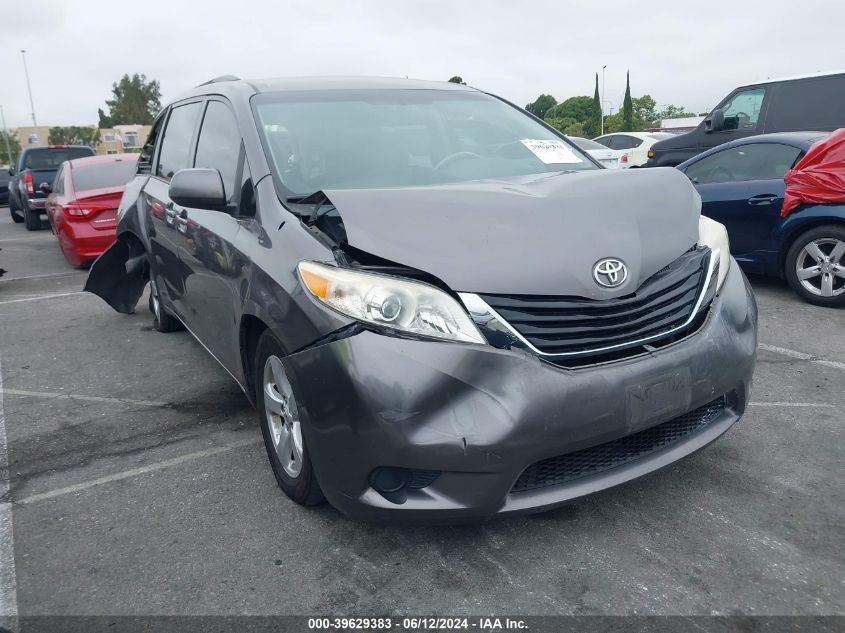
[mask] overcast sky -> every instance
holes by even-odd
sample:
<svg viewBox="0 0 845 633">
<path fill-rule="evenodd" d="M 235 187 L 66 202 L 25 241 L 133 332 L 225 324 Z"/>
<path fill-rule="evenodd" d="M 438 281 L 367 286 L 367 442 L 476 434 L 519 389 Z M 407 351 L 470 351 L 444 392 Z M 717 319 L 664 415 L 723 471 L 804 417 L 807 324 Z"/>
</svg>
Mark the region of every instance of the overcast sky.
<svg viewBox="0 0 845 633">
<path fill-rule="evenodd" d="M 469 83 L 523 105 L 545 92 L 559 99 L 593 92 L 594 73 L 606 65 L 606 99 L 616 112 L 624 92 L 625 70 L 630 68 L 633 95 L 651 94 L 660 105 L 672 103 L 698 111 L 708 110 L 734 86 L 762 79 L 845 67 L 845 4 L 839 0 L 704 2 L 533 0 L 454 0 L 450 2 L 406 0 L 310 0 L 301 3 L 288 0 L 146 0 L 132 3 L 112 0 L 29 0 L 4 9 L 0 53 L 0 98 L 8 127 L 32 124 L 20 49 L 26 49 L 37 120 L 42 125 L 94 124 L 114 81 L 125 73 L 140 72 L 161 82 L 162 103 L 204 80 L 225 73 L 246 78 L 295 75 L 379 75 L 444 80 L 458 73 Z"/>
</svg>

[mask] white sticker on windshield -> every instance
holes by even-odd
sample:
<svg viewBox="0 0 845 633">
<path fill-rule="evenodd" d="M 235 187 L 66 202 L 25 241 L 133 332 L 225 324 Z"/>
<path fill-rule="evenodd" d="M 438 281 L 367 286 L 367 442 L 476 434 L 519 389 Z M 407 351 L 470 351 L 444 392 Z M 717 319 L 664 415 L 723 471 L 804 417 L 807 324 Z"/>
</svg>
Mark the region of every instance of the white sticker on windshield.
<svg viewBox="0 0 845 633">
<path fill-rule="evenodd" d="M 528 139 L 524 139 L 519 141 L 539 159 L 546 164 L 575 164 L 583 162 L 568 145 L 560 140 Z"/>
</svg>

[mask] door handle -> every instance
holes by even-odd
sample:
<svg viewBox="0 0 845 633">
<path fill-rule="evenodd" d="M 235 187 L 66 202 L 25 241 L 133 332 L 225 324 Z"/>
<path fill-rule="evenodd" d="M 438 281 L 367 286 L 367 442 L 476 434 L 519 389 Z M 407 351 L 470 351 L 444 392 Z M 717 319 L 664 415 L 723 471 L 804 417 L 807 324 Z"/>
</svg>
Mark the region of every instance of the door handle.
<svg viewBox="0 0 845 633">
<path fill-rule="evenodd" d="M 761 194 L 752 197 L 748 199 L 748 204 L 757 206 L 764 205 L 769 205 L 778 200 L 779 196 L 775 194 Z"/>
</svg>

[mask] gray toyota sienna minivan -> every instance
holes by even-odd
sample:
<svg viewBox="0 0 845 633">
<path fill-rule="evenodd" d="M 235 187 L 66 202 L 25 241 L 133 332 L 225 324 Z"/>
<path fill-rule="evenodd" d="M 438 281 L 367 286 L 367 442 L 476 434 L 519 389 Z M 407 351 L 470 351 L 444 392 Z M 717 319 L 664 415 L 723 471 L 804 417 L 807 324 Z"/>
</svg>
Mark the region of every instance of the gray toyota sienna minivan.
<svg viewBox="0 0 845 633">
<path fill-rule="evenodd" d="M 731 257 L 725 227 L 700 215 L 700 198 L 685 176 L 675 169 L 605 170 L 553 129 L 502 99 L 462 85 L 397 79 L 307 78 L 246 81 L 226 76 L 186 92 L 159 114 L 119 208 L 118 240 L 93 265 L 86 286 L 120 312 L 132 312 L 149 282 L 154 327 L 163 332 L 186 327 L 229 372 L 257 410 L 269 460 L 279 486 L 298 504 L 327 501 L 352 517 L 450 521 L 549 508 L 655 471 L 707 445 L 728 430 L 746 410 L 755 360 L 757 311 L 751 288 Z"/>
</svg>

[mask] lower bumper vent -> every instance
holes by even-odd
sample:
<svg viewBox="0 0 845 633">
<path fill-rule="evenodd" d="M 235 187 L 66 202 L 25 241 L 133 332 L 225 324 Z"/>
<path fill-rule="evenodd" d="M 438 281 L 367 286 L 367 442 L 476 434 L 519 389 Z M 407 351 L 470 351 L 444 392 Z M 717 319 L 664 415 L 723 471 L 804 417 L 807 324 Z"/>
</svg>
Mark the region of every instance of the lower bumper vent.
<svg viewBox="0 0 845 633">
<path fill-rule="evenodd" d="M 681 440 L 712 422 L 727 406 L 727 396 L 722 396 L 700 407 L 666 422 L 633 434 L 596 446 L 536 462 L 524 471 L 512 488 L 512 492 L 522 492 L 561 484 L 609 470 L 634 461 Z"/>
</svg>

